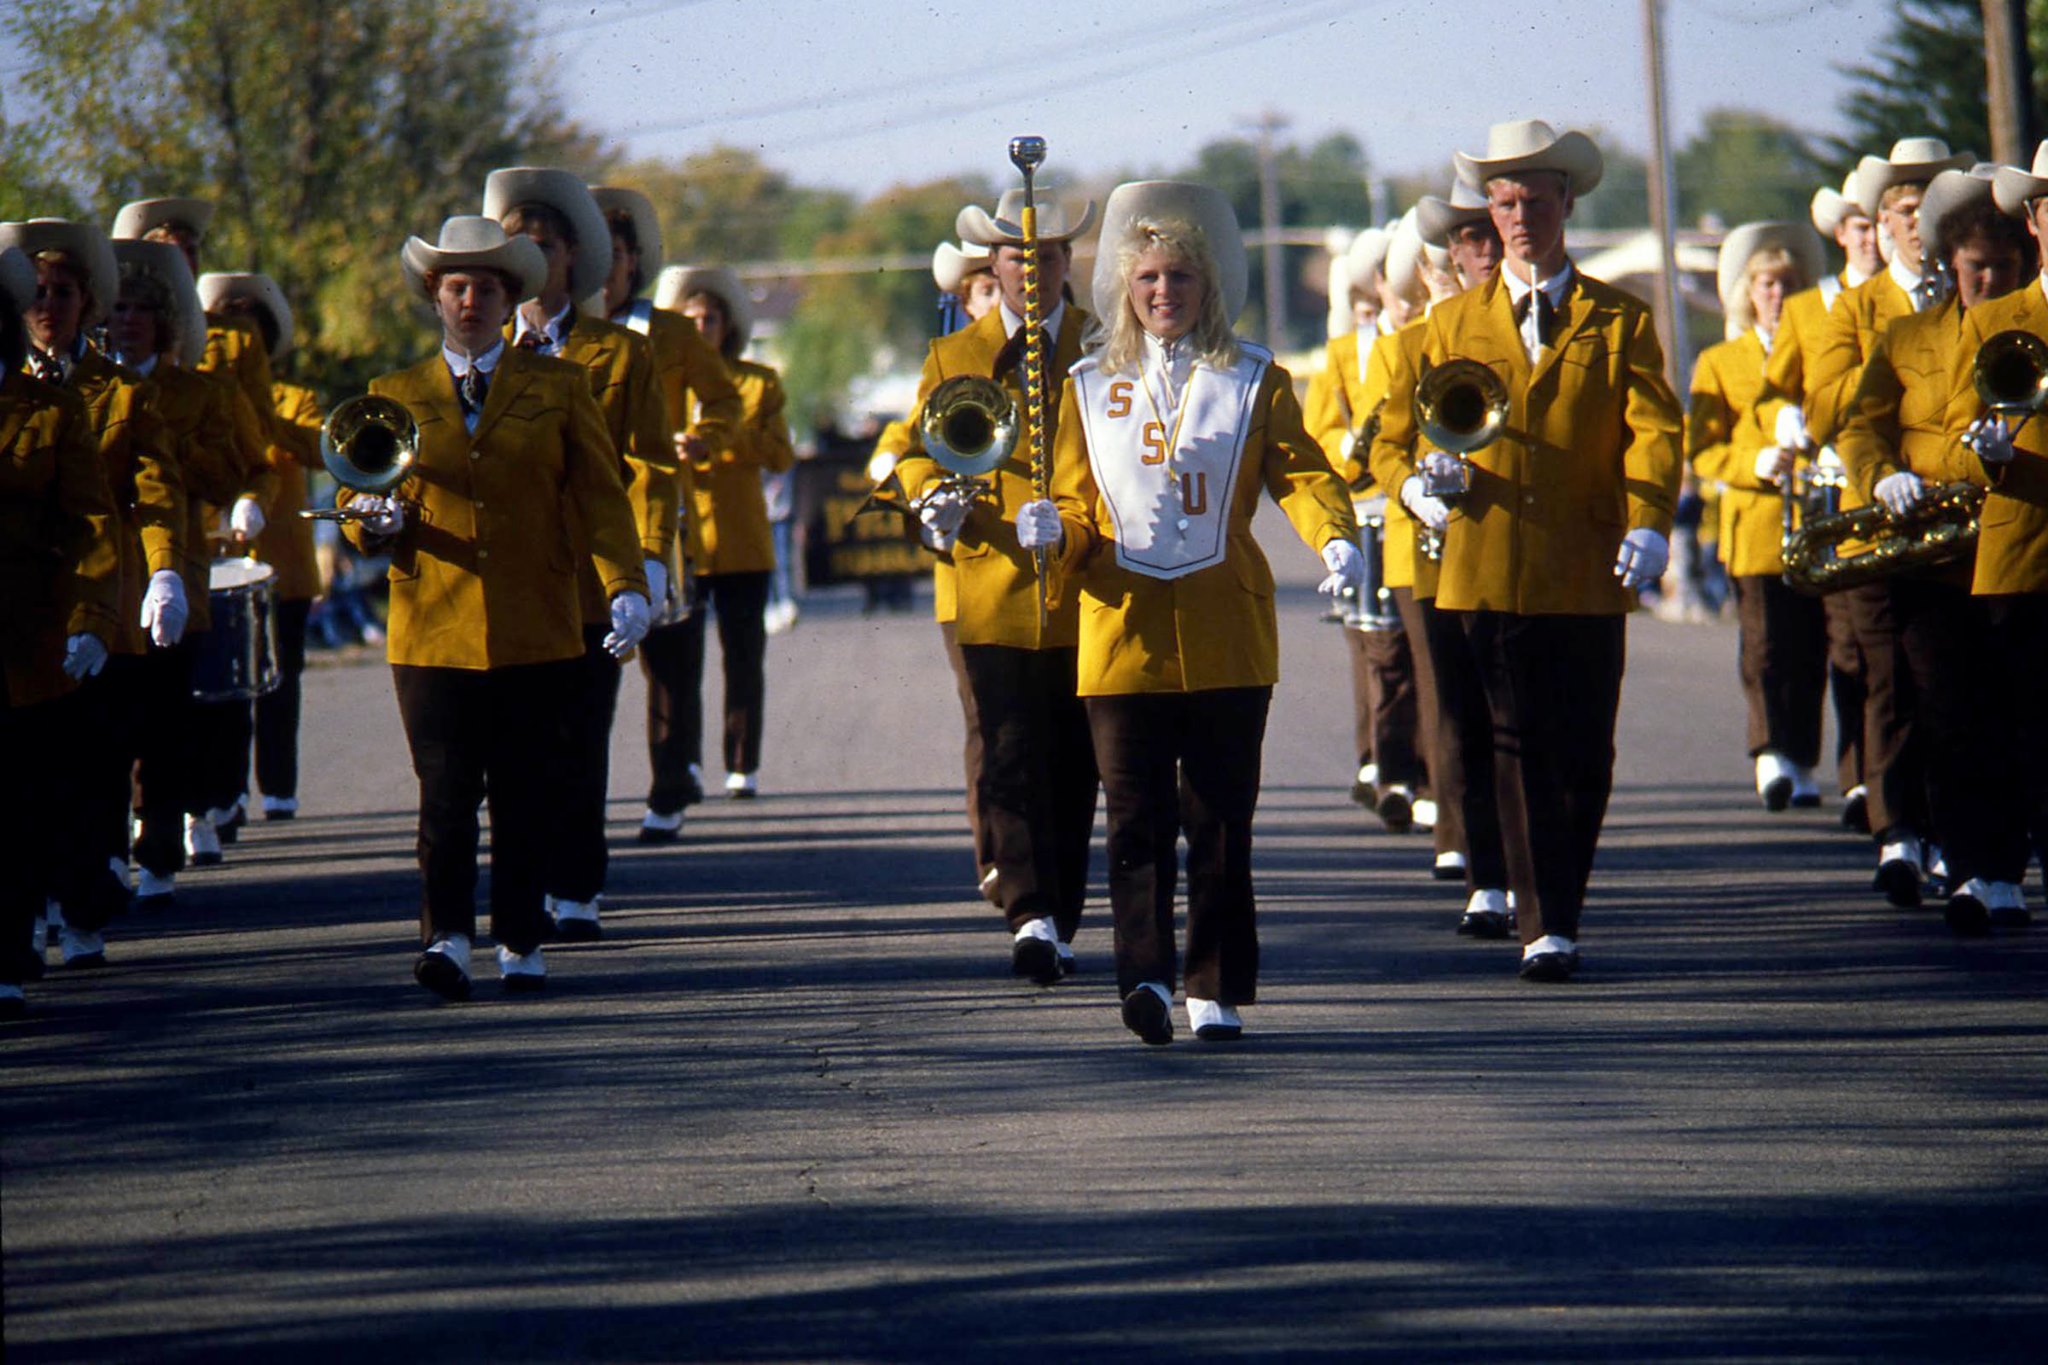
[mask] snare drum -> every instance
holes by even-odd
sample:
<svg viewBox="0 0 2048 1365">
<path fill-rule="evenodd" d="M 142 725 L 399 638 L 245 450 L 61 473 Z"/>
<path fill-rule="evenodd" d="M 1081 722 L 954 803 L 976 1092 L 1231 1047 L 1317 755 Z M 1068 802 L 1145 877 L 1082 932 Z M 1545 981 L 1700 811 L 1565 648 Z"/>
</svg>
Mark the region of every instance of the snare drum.
<svg viewBox="0 0 2048 1365">
<path fill-rule="evenodd" d="M 201 702 L 248 701 L 275 691 L 282 679 L 278 666 L 275 575 L 271 566 L 250 559 L 224 558 L 213 561 L 209 571 L 209 608 L 212 626 L 197 637 L 192 680 L 192 698 Z"/>
</svg>

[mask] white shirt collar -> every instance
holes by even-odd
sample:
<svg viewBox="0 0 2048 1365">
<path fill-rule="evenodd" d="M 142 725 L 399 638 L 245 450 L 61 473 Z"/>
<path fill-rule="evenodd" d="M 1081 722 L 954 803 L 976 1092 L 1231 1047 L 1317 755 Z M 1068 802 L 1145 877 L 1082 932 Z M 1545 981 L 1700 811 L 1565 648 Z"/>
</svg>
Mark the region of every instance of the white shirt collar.
<svg viewBox="0 0 2048 1365">
<path fill-rule="evenodd" d="M 1191 338 L 1186 336 L 1171 342 L 1163 341 L 1148 332 L 1144 334 L 1143 378 L 1160 420 L 1170 426 L 1186 390 L 1196 358 L 1196 351 Z"/>
<path fill-rule="evenodd" d="M 564 320 L 568 318 L 575 306 L 572 298 L 562 309 L 545 321 L 545 331 L 551 343 L 559 345 L 568 330 Z M 514 339 L 515 343 L 535 328 L 530 327 L 525 312 L 518 312 L 516 316 Z"/>
<path fill-rule="evenodd" d="M 505 344 L 502 338 L 487 351 L 473 358 L 466 356 L 444 343 L 443 356 L 453 375 L 458 379 L 467 374 L 472 365 L 486 375 L 491 375 L 504 354 Z"/>
<path fill-rule="evenodd" d="M 1012 311 L 1006 301 L 998 301 L 1006 336 L 1014 336 L 1023 324 L 1022 316 Z M 1062 297 L 1045 321 L 1046 332 L 1057 342 L 1063 321 L 1066 302 Z"/>
<path fill-rule="evenodd" d="M 1544 293 L 1554 307 L 1561 307 L 1575 272 L 1574 266 L 1568 259 L 1564 269 L 1554 276 L 1543 280 L 1541 286 Z M 1521 299 L 1529 293 L 1532 285 L 1504 265 L 1499 275 L 1509 289 L 1511 301 L 1518 305 Z"/>
<path fill-rule="evenodd" d="M 1774 330 L 1765 328 L 1758 324 L 1753 330 L 1761 343 L 1766 354 L 1770 353 L 1773 344 Z"/>
<path fill-rule="evenodd" d="M 1845 288 L 1854 288 L 1874 277 L 1851 264 L 1845 266 L 1842 277 L 1842 283 Z"/>
<path fill-rule="evenodd" d="M 1894 282 L 1911 297 L 1916 287 L 1920 284 L 1921 274 L 1906 265 L 1901 257 L 1895 255 L 1888 266 L 1887 271 Z"/>
<path fill-rule="evenodd" d="M 1390 313 L 1384 309 L 1379 313 L 1375 315 L 1374 328 L 1375 334 L 1379 336 L 1387 336 L 1394 335 L 1397 330 L 1392 323 Z"/>
</svg>

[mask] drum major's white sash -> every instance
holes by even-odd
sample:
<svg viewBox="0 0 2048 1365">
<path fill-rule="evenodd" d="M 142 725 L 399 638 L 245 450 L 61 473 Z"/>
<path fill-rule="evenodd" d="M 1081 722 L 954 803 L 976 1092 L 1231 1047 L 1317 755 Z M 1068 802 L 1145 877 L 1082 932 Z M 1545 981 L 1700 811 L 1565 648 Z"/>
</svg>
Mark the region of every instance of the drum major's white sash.
<svg viewBox="0 0 2048 1365">
<path fill-rule="evenodd" d="M 1199 362 L 1193 368 L 1171 432 L 1163 431 L 1145 394 L 1143 375 L 1104 375 L 1091 356 L 1071 369 L 1094 478 L 1115 525 L 1116 559 L 1123 568 L 1156 579 L 1174 579 L 1220 562 L 1226 554 L 1231 500 L 1253 416 L 1253 406 L 1271 356 L 1265 349 L 1241 342 L 1239 363 L 1225 372 Z"/>
</svg>

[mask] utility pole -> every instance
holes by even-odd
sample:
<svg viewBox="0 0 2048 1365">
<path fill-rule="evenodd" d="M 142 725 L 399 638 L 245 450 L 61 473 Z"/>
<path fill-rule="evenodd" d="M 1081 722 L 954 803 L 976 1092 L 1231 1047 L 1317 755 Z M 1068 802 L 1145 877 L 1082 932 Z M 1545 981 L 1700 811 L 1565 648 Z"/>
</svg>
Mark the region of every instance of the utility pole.
<svg viewBox="0 0 2048 1365">
<path fill-rule="evenodd" d="M 1680 378 L 1689 368 L 1685 320 L 1682 312 L 1672 217 L 1676 199 L 1667 123 L 1661 30 L 1661 0 L 1642 0 L 1647 87 L 1651 137 L 1648 183 L 1652 227 L 1659 244 L 1660 271 L 1654 311 L 1659 340 L 1665 357 L 1667 380 L 1681 393 Z"/>
<path fill-rule="evenodd" d="M 1255 130 L 1260 192 L 1260 212 L 1266 244 L 1262 258 L 1267 347 L 1277 354 L 1283 349 L 1287 326 L 1286 304 L 1277 166 L 1274 136 L 1287 127 L 1287 119 L 1269 109 L 1250 125 Z"/>
<path fill-rule="evenodd" d="M 1985 37 L 1987 93 L 1991 135 L 1991 158 L 1998 162 L 2026 167 L 2044 130 L 2033 99 L 2031 63 L 2026 41 L 2026 7 L 2022 0 L 1981 0 Z"/>
</svg>

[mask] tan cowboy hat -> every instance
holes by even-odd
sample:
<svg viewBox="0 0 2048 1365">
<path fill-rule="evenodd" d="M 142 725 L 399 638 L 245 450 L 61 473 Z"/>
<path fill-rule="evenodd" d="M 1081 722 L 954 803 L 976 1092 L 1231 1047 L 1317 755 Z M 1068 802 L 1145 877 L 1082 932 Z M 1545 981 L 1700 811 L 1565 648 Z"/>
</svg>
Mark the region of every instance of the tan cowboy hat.
<svg viewBox="0 0 2048 1365">
<path fill-rule="evenodd" d="M 208 333 L 207 320 L 184 251 L 170 243 L 137 239 L 116 239 L 111 245 L 117 261 L 123 266 L 134 266 L 156 277 L 165 287 L 172 299 L 176 362 L 185 367 L 197 366 L 204 353 Z"/>
<path fill-rule="evenodd" d="M 34 300 L 37 282 L 34 267 L 28 256 L 17 247 L 10 246 L 0 250 L 0 295 L 13 313 L 23 312 Z"/>
<path fill-rule="evenodd" d="M 2000 166 L 1994 174 L 1994 199 L 2000 210 L 2012 216 L 2026 217 L 2026 207 L 2029 201 L 2048 194 L 2048 140 L 2043 140 L 2037 147 L 2031 166 L 2031 173 L 2012 167 Z"/>
<path fill-rule="evenodd" d="M 1384 269 L 1392 237 L 1388 228 L 1372 227 L 1361 230 L 1353 240 L 1342 258 L 1350 286 L 1355 289 L 1367 287 L 1375 275 Z"/>
<path fill-rule="evenodd" d="M 1415 299 L 1427 298 L 1427 284 L 1421 273 L 1425 244 L 1417 226 L 1418 207 L 1411 206 L 1392 228 L 1384 270 L 1388 286 L 1399 296 Z"/>
<path fill-rule="evenodd" d="M 657 282 L 654 300 L 655 307 L 680 312 L 683 304 L 693 293 L 707 293 L 719 299 L 724 306 L 730 330 L 737 340 L 727 348 L 735 355 L 743 353 L 751 337 L 754 321 L 751 297 L 743 282 L 730 267 L 672 265 L 664 268 Z"/>
<path fill-rule="evenodd" d="M 958 246 L 951 242 L 941 242 L 935 250 L 932 259 L 932 274 L 937 287 L 943 292 L 959 295 L 968 275 L 992 269 L 993 255 L 989 248 L 971 243 Z"/>
<path fill-rule="evenodd" d="M 1605 165 L 1597 146 L 1585 134 L 1572 130 L 1559 135 L 1544 121 L 1532 119 L 1498 123 L 1490 126 L 1486 153 L 1478 157 L 1456 152 L 1454 159 L 1459 179 L 1483 194 L 1488 180 L 1524 172 L 1546 170 L 1566 175 L 1569 193 L 1575 197 L 1591 192 L 1600 183 Z"/>
<path fill-rule="evenodd" d="M 626 187 L 589 186 L 589 190 L 603 216 L 608 220 L 615 214 L 624 213 L 631 218 L 640 256 L 640 267 L 643 279 L 652 281 L 659 273 L 663 264 L 663 246 L 659 217 L 650 199 L 642 191 Z"/>
<path fill-rule="evenodd" d="M 542 203 L 562 214 L 568 221 L 577 240 L 570 271 L 569 294 L 578 300 L 602 289 L 611 266 L 611 241 L 609 228 L 595 198 L 582 180 L 566 170 L 535 167 L 515 167 L 492 170 L 486 178 L 481 214 L 500 223 L 512 209 L 526 203 Z"/>
<path fill-rule="evenodd" d="M 267 274 L 210 272 L 200 276 L 197 282 L 198 296 L 206 312 L 219 311 L 229 301 L 247 299 L 269 315 L 277 334 L 277 340 L 270 352 L 272 362 L 280 360 L 291 348 L 294 338 L 293 315 L 280 287 Z"/>
<path fill-rule="evenodd" d="M 1885 191 L 1895 185 L 1930 182 L 1938 172 L 1949 169 L 1965 170 L 1975 162 L 1975 156 L 1969 152 L 1951 153 L 1946 143 L 1938 137 L 1906 137 L 1895 142 L 1888 157 L 1864 155 L 1855 170 L 1856 200 L 1866 214 L 1875 218 Z"/>
<path fill-rule="evenodd" d="M 1917 213 L 1921 237 L 1925 250 L 1932 253 L 1940 240 L 1945 220 L 1972 208 L 1993 202 L 1995 165 L 1985 162 L 1967 171 L 1949 170 L 1937 174 L 1924 191 Z"/>
<path fill-rule="evenodd" d="M 956 215 L 955 230 L 962 243 L 992 248 L 1003 245 L 1020 246 L 1023 240 L 1021 222 L 1024 206 L 1024 194 L 1021 186 L 1003 192 L 993 216 L 977 205 L 967 205 Z M 1086 201 L 1077 222 L 1069 226 L 1064 208 L 1040 188 L 1035 195 L 1037 203 L 1037 237 L 1040 242 L 1051 244 L 1070 241 L 1085 231 L 1094 220 L 1096 207 L 1093 200 Z"/>
<path fill-rule="evenodd" d="M 461 215 L 448 218 L 441 227 L 438 242 L 431 244 L 416 236 L 408 238 L 401 251 L 401 265 L 409 288 L 425 296 L 427 273 L 470 269 L 492 269 L 513 278 L 518 298 L 532 297 L 546 281 L 546 261 L 537 245 L 523 236 L 510 237 L 495 218 Z"/>
<path fill-rule="evenodd" d="M 0 223 L 0 249 L 17 246 L 30 258 L 47 251 L 63 252 L 78 260 L 88 276 L 90 296 L 86 323 L 110 318 L 118 293 L 118 266 L 110 240 L 91 224 L 58 218 L 36 218 L 21 222 Z"/>
<path fill-rule="evenodd" d="M 1768 250 L 1783 250 L 1790 255 L 1806 286 L 1815 284 L 1825 272 L 1825 255 L 1822 241 L 1816 230 L 1808 224 L 1791 221 L 1756 221 L 1742 224 L 1730 231 L 1720 247 L 1717 265 L 1717 289 L 1724 311 L 1733 309 L 1749 262 L 1755 255 Z"/>
<path fill-rule="evenodd" d="M 116 214 L 111 235 L 116 240 L 140 239 L 156 228 L 171 223 L 183 224 L 203 236 L 211 221 L 216 209 L 211 201 L 186 197 L 168 197 L 132 201 L 123 205 Z"/>
<path fill-rule="evenodd" d="M 1470 223 L 1490 221 L 1490 212 L 1484 191 L 1455 178 L 1448 200 L 1424 195 L 1415 204 L 1415 226 L 1425 245 L 1447 249 L 1450 235 L 1456 229 Z"/>
<path fill-rule="evenodd" d="M 1810 202 L 1810 217 L 1814 226 L 1824 237 L 1833 238 L 1841 224 L 1850 218 L 1868 216 L 1859 201 L 1856 180 L 1856 172 L 1852 169 L 1844 178 L 1840 192 L 1824 185 L 1816 191 Z"/>
<path fill-rule="evenodd" d="M 1157 180 L 1123 183 L 1112 190 L 1104 206 L 1103 222 L 1092 280 L 1092 296 L 1105 314 L 1121 294 L 1124 286 L 1119 276 L 1118 258 L 1125 238 L 1138 220 L 1184 223 L 1201 231 L 1215 264 L 1225 320 L 1233 324 L 1244 308 L 1248 292 L 1248 266 L 1237 217 L 1226 196 L 1211 187 L 1185 182 Z"/>
</svg>

